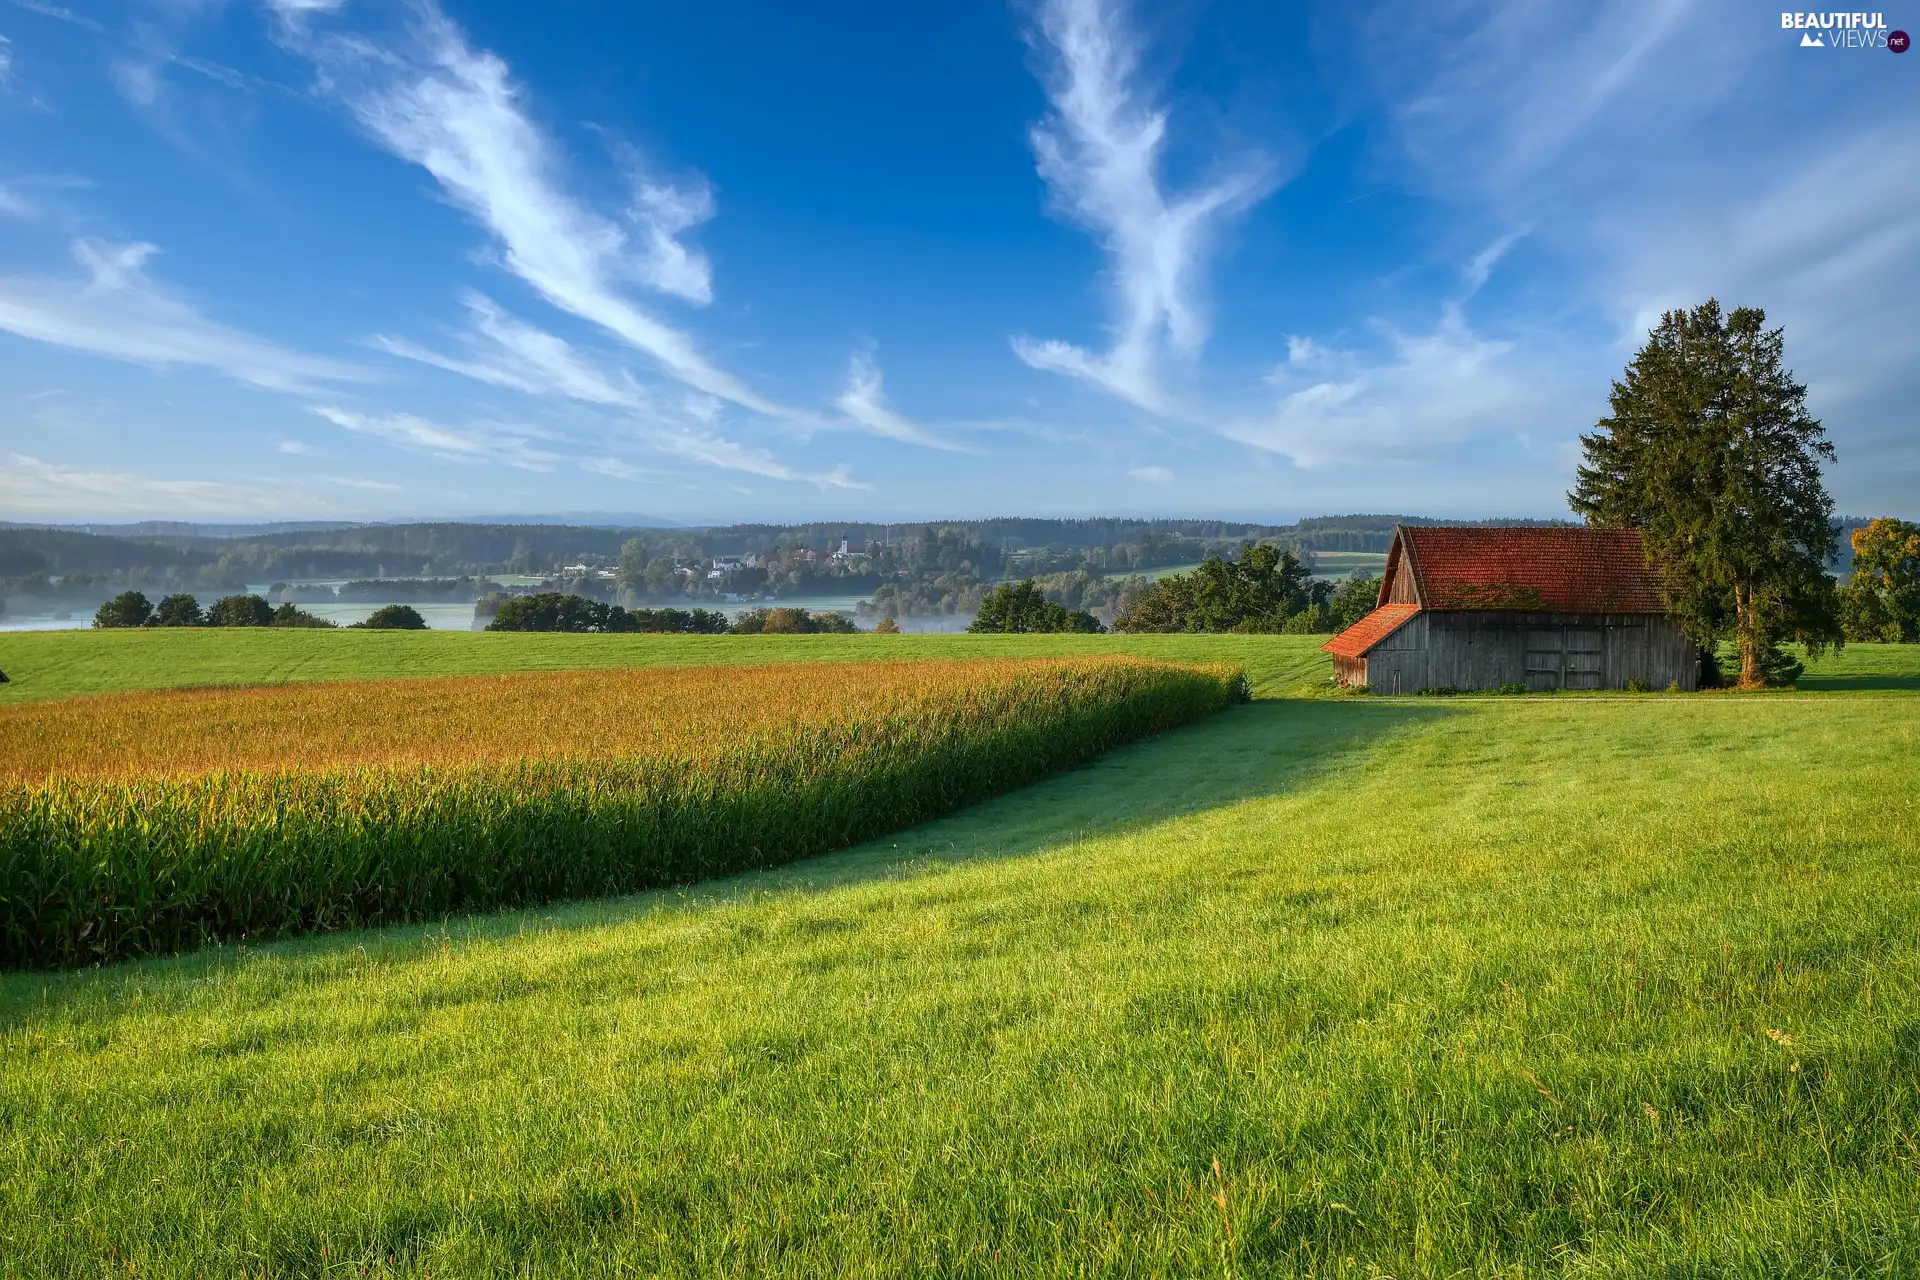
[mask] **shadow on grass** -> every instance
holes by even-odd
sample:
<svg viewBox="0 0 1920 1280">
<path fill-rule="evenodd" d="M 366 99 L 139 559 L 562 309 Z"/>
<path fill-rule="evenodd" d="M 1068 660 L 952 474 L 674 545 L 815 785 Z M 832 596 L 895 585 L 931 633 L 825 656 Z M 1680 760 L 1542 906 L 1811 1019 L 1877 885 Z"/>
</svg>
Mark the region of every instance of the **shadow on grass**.
<svg viewBox="0 0 1920 1280">
<path fill-rule="evenodd" d="M 1802 692 L 1835 692 L 1920 691 L 1920 675 L 1872 674 L 1851 675 L 1847 674 L 1823 675 L 1810 671 L 1796 683 Z"/>
<path fill-rule="evenodd" d="M 260 957 L 324 959 L 331 953 L 359 950 L 403 959 L 442 939 L 477 941 L 617 925 L 660 912 L 710 909 L 772 893 L 816 893 L 870 881 L 911 878 L 955 864 L 1020 857 L 1067 843 L 1140 831 L 1179 817 L 1297 790 L 1361 760 L 1383 740 L 1462 709 L 1433 704 L 1272 698 L 1234 707 L 1192 725 L 1117 749 L 1077 769 L 865 844 L 764 870 L 623 897 L 566 902 L 419 923 L 279 940 L 255 946 L 228 945 L 65 973 L 0 973 L 0 1026 L 10 1025 L 21 1010 L 13 997 L 32 987 L 37 997 L 119 980 L 185 979 L 233 968 Z"/>
<path fill-rule="evenodd" d="M 1134 833 L 1180 817 L 1300 789 L 1364 758 L 1382 740 L 1454 710 L 1441 705 L 1272 698 L 1233 708 L 1193 725 L 1115 750 L 1081 767 L 955 813 L 843 851 L 693 887 L 697 890 L 824 889 L 894 873 L 906 862 L 913 866 L 1017 857 L 1072 842 Z"/>
</svg>

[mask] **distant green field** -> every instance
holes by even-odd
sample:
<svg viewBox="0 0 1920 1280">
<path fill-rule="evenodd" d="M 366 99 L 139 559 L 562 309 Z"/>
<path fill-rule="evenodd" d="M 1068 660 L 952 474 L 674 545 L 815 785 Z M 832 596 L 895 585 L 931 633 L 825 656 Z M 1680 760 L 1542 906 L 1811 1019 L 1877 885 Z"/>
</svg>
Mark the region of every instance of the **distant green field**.
<svg viewBox="0 0 1920 1280">
<path fill-rule="evenodd" d="M 1920 1275 L 1920 721 L 1902 690 L 1920 689 L 1920 648 L 1860 647 L 1817 669 L 1823 695 L 1424 700 L 1266 698 L 1017 793 L 847 853 L 679 892 L 189 956 L 88 972 L 0 975 L 0 1275 L 1120 1275 L 1755 1277 Z M 1307 683 L 1314 638 L 1168 638 L 1197 657 L 1265 653 L 1269 692 Z M 405 636 L 385 657 L 508 653 Z M 229 676 L 255 636 L 221 637 Z M 275 678 L 322 678 L 285 655 Z"/>
<path fill-rule="evenodd" d="M 1133 574 L 1121 576 L 1140 576 L 1152 582 L 1170 576 L 1189 573 L 1198 568 L 1198 563 L 1177 565 L 1162 566 L 1140 570 Z"/>
<path fill-rule="evenodd" d="M 1318 650 L 1325 637 L 856 635 L 852 636 L 712 636 L 576 635 L 521 633 L 211 629 L 0 632 L 0 668 L 11 680 L 0 688 L 0 703 L 139 689 L 640 666 L 716 665 L 781 662 L 1073 655 L 1119 652 L 1172 660 L 1239 662 L 1257 689 L 1270 692 L 1329 680 L 1330 660 Z"/>
<path fill-rule="evenodd" d="M 1383 572 L 1387 554 L 1379 552 L 1314 551 L 1313 558 L 1316 574 L 1326 578 L 1377 575 Z"/>
<path fill-rule="evenodd" d="M 0 688 L 0 704 L 126 690 L 641 666 L 718 665 L 766 662 L 1069 655 L 1118 652 L 1176 661 L 1231 661 L 1243 664 L 1257 693 L 1271 695 L 1324 689 L 1331 676 L 1330 659 L 1319 650 L 1325 636 L 1053 635 L 1019 636 L 927 635 L 877 636 L 615 636 L 469 632 L 387 632 L 245 629 L 0 632 L 0 668 L 11 680 Z M 1920 690 L 1920 666 L 1912 649 L 1860 644 L 1814 664 L 1800 685 L 1804 691 Z"/>
</svg>

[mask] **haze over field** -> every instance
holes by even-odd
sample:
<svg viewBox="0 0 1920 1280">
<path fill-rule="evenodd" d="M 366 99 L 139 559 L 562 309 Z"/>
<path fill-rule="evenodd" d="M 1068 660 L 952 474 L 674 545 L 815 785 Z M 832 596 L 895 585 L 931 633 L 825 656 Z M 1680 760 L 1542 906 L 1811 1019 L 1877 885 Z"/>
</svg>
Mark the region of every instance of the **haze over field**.
<svg viewBox="0 0 1920 1280">
<path fill-rule="evenodd" d="M 680 521 L 1108 512 L 1218 514 L 1272 521 L 1338 509 L 1555 516 L 1612 379 L 1662 308 L 1717 297 L 1767 308 L 1840 453 L 1829 483 L 1842 511 L 1908 510 L 1917 490 L 1920 168 L 1904 160 L 1920 117 L 1920 60 L 1840 39 L 1811 48 L 1770 9 L 1668 0 L 1589 6 L 1374 4 L 1139 6 L 1088 0 L 993 6 L 517 6 L 471 0 L 14 3 L 0 14 L 0 511 L 10 519 L 376 517 L 620 510 Z"/>
</svg>

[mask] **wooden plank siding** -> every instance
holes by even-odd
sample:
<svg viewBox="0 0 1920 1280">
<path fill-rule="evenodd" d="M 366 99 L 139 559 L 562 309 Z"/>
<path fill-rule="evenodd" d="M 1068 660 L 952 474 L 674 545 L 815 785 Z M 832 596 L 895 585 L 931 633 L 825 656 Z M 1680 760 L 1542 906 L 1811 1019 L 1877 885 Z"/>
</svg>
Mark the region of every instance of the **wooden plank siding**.
<svg viewBox="0 0 1920 1280">
<path fill-rule="evenodd" d="M 1523 683 L 1531 690 L 1622 690 L 1633 678 L 1658 691 L 1675 684 L 1689 692 L 1697 687 L 1696 649 L 1671 617 L 1646 614 L 1529 613 L 1488 611 L 1423 611 L 1373 647 L 1364 658 L 1348 662 L 1353 671 L 1336 670 L 1337 677 L 1352 683 L 1367 683 L 1376 694 L 1408 694 L 1436 686 L 1478 691 Z"/>
</svg>

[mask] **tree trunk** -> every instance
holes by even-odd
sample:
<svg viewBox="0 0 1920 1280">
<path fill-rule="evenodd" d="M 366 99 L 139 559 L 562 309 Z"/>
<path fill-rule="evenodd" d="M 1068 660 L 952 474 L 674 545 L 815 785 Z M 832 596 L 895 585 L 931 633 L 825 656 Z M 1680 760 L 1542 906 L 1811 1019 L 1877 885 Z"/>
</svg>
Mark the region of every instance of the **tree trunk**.
<svg viewBox="0 0 1920 1280">
<path fill-rule="evenodd" d="M 1758 688 L 1764 684 L 1760 660 L 1759 633 L 1754 616 L 1753 590 L 1749 588 L 1736 590 L 1736 603 L 1739 626 L 1741 666 L 1738 687 L 1744 689 Z"/>
</svg>

